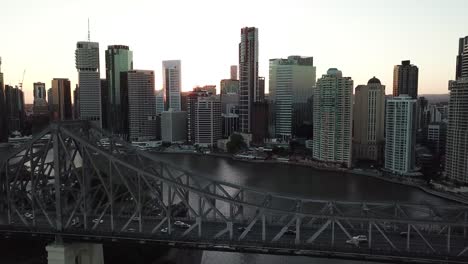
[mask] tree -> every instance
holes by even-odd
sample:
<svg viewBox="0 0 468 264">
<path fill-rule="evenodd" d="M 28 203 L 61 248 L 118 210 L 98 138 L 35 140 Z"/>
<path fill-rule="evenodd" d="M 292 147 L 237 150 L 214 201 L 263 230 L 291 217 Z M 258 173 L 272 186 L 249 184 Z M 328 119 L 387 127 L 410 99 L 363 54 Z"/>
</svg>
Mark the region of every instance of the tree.
<svg viewBox="0 0 468 264">
<path fill-rule="evenodd" d="M 233 134 L 230 136 L 230 140 L 227 144 L 227 148 L 228 152 L 233 154 L 236 153 L 242 149 L 243 149 L 246 147 L 246 143 L 244 142 L 244 138 L 239 134 Z"/>
</svg>

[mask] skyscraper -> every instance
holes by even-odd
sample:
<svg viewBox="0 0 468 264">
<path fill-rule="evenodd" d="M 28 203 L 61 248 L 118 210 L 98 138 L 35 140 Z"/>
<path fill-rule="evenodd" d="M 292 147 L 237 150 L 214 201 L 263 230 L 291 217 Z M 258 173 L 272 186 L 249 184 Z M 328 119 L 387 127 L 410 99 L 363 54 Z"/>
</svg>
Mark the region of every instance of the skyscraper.
<svg viewBox="0 0 468 264">
<path fill-rule="evenodd" d="M 33 94 L 34 98 L 33 105 L 33 113 L 36 115 L 48 115 L 48 107 L 46 99 L 46 94 L 45 83 L 39 82 L 35 82 L 33 85 Z"/>
<path fill-rule="evenodd" d="M 125 120 L 124 129 L 127 133 L 130 141 L 141 141 L 154 140 L 156 137 L 156 102 L 154 94 L 155 87 L 154 78 L 154 71 L 146 70 L 134 70 L 121 73 L 122 109 L 127 109 L 128 117 L 124 116 L 123 119 Z"/>
<path fill-rule="evenodd" d="M 1 65 L 2 61 L 0 56 L 0 143 L 3 142 L 7 142 L 8 140 L 8 133 L 9 135 L 8 129 L 8 125 L 6 111 L 6 105 L 4 89 L 4 78 L 3 74 L 1 70 Z"/>
<path fill-rule="evenodd" d="M 459 48 L 457 58 L 456 72 L 456 76 L 455 80 L 463 76 L 468 76 L 468 36 L 459 39 Z"/>
<path fill-rule="evenodd" d="M 23 127 L 23 123 L 25 118 L 24 99 L 24 94 L 22 90 L 18 86 L 14 87 L 7 85 L 5 87 L 5 97 L 6 115 L 8 124 L 9 132 L 18 131 L 22 131 Z"/>
<path fill-rule="evenodd" d="M 86 42 L 78 42 L 75 50 L 76 68 L 78 71 L 78 81 L 79 89 L 78 94 L 80 103 L 74 106 L 78 108 L 79 119 L 84 120 L 89 120 L 99 127 L 102 127 L 101 91 L 100 71 L 99 62 L 99 43 L 95 42 Z"/>
<path fill-rule="evenodd" d="M 125 72 L 133 69 L 133 53 L 128 46 L 120 45 L 110 45 L 106 51 L 106 76 L 108 87 L 108 97 L 107 110 L 108 114 L 107 121 L 107 126 L 103 126 L 115 134 L 120 134 L 124 133 L 123 128 L 125 123 L 123 121 L 122 116 L 120 78 L 121 72 Z"/>
<path fill-rule="evenodd" d="M 387 100 L 386 107 L 385 130 L 385 169 L 391 172 L 404 175 L 413 171 L 415 167 L 415 152 L 414 143 L 416 140 L 416 123 L 414 119 L 416 111 L 417 100 L 408 95 L 404 94 Z"/>
<path fill-rule="evenodd" d="M 313 57 L 290 56 L 286 59 L 270 59 L 270 74 L 269 83 L 270 99 L 274 105 L 274 115 L 275 137 L 287 139 L 292 138 L 293 134 L 293 114 L 295 106 L 302 104 L 307 104 L 307 100 L 312 97 L 313 91 L 316 81 L 316 68 L 313 64 Z"/>
<path fill-rule="evenodd" d="M 463 64 L 467 56 L 465 54 L 462 59 L 460 77 L 456 80 L 449 82 L 449 88 L 450 94 L 449 105 L 447 137 L 446 144 L 446 157 L 445 168 L 447 176 L 452 180 L 461 182 L 468 183 L 468 118 L 468 71 L 464 70 Z"/>
<path fill-rule="evenodd" d="M 73 115 L 72 112 L 71 93 L 70 80 L 63 78 L 54 78 L 52 81 L 52 114 L 52 120 L 71 120 Z"/>
<path fill-rule="evenodd" d="M 173 109 L 168 109 L 170 110 L 162 112 L 161 117 L 161 133 L 162 141 L 171 143 L 180 142 L 185 142 L 187 138 L 187 112 L 183 111 L 173 111 Z"/>
<path fill-rule="evenodd" d="M 199 97 L 195 102 L 195 112 L 192 118 L 195 119 L 195 138 L 194 142 L 195 144 L 207 147 L 215 146 L 218 140 L 222 138 L 222 126 L 221 105 L 220 101 L 214 96 L 208 96 L 206 97 Z"/>
<path fill-rule="evenodd" d="M 404 60 L 401 65 L 394 65 L 393 92 L 393 96 L 396 97 L 400 95 L 406 94 L 410 96 L 414 99 L 417 99 L 418 95 L 418 67 L 414 65 L 410 64 L 410 60 Z"/>
<path fill-rule="evenodd" d="M 239 45 L 239 78 L 240 84 L 239 93 L 240 97 L 239 108 L 240 128 L 240 132 L 247 133 L 251 133 L 252 125 L 251 119 L 252 115 L 252 106 L 254 102 L 258 101 L 260 96 L 258 72 L 258 29 L 254 27 L 246 27 L 241 29 L 241 41 Z"/>
<path fill-rule="evenodd" d="M 197 110 L 199 98 L 204 97 L 208 97 L 212 95 L 210 92 L 206 91 L 201 88 L 194 88 L 193 91 L 188 93 L 187 96 L 187 129 L 188 141 L 195 144 L 196 143 L 197 115 Z"/>
<path fill-rule="evenodd" d="M 238 73 L 238 69 L 237 65 L 231 65 L 230 70 L 230 79 L 233 80 L 238 80 L 238 76 L 237 71 Z"/>
<path fill-rule="evenodd" d="M 33 85 L 33 92 L 34 100 L 41 99 L 46 100 L 46 94 L 45 83 L 39 82 L 35 82 Z"/>
<path fill-rule="evenodd" d="M 165 109 L 167 110 L 172 108 L 175 111 L 180 111 L 181 109 L 181 60 L 168 60 L 163 62 L 163 89 L 165 92 L 165 105 L 166 103 Z"/>
<path fill-rule="evenodd" d="M 353 154 L 353 158 L 356 160 L 366 160 L 383 161 L 384 133 L 385 109 L 385 86 L 381 84 L 380 80 L 374 77 L 368 81 L 367 85 L 358 85 L 355 90 L 355 98 L 353 118 L 354 119 Z"/>
<path fill-rule="evenodd" d="M 108 116 L 108 95 L 109 97 L 108 90 L 108 84 L 107 79 L 100 79 L 101 99 L 101 122 L 103 127 L 104 127 L 108 124 L 107 120 Z"/>
<path fill-rule="evenodd" d="M 156 113 L 157 115 L 161 115 L 161 114 L 164 110 L 164 91 L 162 90 L 157 90 L 155 91 L 156 109 Z"/>
<path fill-rule="evenodd" d="M 317 84 L 313 91 L 313 103 L 314 113 L 313 120 L 314 124 L 313 131 L 314 136 L 313 143 L 313 158 L 320 161 L 338 163 L 347 167 L 351 167 L 352 107 L 353 81 L 350 77 L 343 77 L 342 72 L 334 68 L 327 70 L 327 74 L 318 79 Z"/>
</svg>

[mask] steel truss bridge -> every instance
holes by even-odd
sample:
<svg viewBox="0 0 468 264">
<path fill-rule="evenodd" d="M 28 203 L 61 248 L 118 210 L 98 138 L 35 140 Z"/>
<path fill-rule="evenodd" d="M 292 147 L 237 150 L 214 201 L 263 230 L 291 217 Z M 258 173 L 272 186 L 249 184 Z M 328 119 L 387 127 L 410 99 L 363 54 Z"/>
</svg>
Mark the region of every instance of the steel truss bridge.
<svg viewBox="0 0 468 264">
<path fill-rule="evenodd" d="M 157 156 L 136 149 L 86 122 L 63 122 L 53 124 L 32 140 L 1 160 L 0 233 L 6 236 L 33 236 L 51 240 L 105 242 L 131 242 L 228 251 L 331 257 L 353 259 L 387 261 L 407 261 L 427 263 L 468 263 L 468 206 L 440 206 L 378 202 L 357 202 L 318 200 L 272 193 L 214 180 L 185 171 L 174 164 L 162 162 Z M 368 242 L 351 244 L 345 242 L 358 234 L 367 236 Z M 183 226 L 177 220 L 188 224 Z"/>
</svg>

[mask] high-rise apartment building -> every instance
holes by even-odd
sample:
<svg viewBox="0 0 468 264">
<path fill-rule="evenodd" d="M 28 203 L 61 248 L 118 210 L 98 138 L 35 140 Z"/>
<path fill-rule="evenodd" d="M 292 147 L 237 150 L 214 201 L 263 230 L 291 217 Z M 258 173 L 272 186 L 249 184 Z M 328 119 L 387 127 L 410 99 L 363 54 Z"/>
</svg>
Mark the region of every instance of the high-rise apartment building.
<svg viewBox="0 0 468 264">
<path fill-rule="evenodd" d="M 230 76 L 231 80 L 238 80 L 238 69 L 237 65 L 231 65 L 230 70 Z"/>
<path fill-rule="evenodd" d="M 71 90 L 70 83 L 69 79 L 61 78 L 54 78 L 52 81 L 52 101 L 52 120 L 71 120 L 73 117 L 71 95 Z"/>
<path fill-rule="evenodd" d="M 106 75 L 108 90 L 107 115 L 108 113 L 107 124 L 103 126 L 114 134 L 124 134 L 124 126 L 125 124 L 122 117 L 123 113 L 122 105 L 121 84 L 120 82 L 121 78 L 121 73 L 126 71 L 133 70 L 133 53 L 128 46 L 122 45 L 112 45 L 107 48 L 105 55 L 106 57 Z"/>
<path fill-rule="evenodd" d="M 293 129 L 294 111 L 296 107 L 303 104 L 307 104 L 307 100 L 313 96 L 313 88 L 316 83 L 316 68 L 313 64 L 313 57 L 290 56 L 286 59 L 270 59 L 269 98 L 273 103 L 274 115 L 275 137 L 288 139 L 293 137 Z"/>
<path fill-rule="evenodd" d="M 1 70 L 1 65 L 2 61 L 0 56 L 0 143 L 9 141 L 8 140 L 8 134 L 9 134 L 7 118 L 6 109 L 6 104 L 4 86 L 4 78 L 3 74 Z"/>
<path fill-rule="evenodd" d="M 123 96 L 122 99 L 122 107 L 129 116 L 123 115 L 126 123 L 124 126 L 124 131 L 128 131 L 128 137 L 129 141 L 143 141 L 154 140 L 156 137 L 156 100 L 154 94 L 155 86 L 154 71 L 148 70 L 133 70 L 121 73 L 121 92 Z"/>
<path fill-rule="evenodd" d="M 168 60 L 162 62 L 163 66 L 163 89 L 165 93 L 165 105 L 166 103 L 165 110 L 173 109 L 175 111 L 181 111 L 181 60 Z"/>
<path fill-rule="evenodd" d="M 201 88 L 194 88 L 192 92 L 188 93 L 187 98 L 187 129 L 188 141 L 195 144 L 196 143 L 197 119 L 197 112 L 198 102 L 200 98 L 205 97 L 209 97 L 213 95 L 210 92 L 206 91 Z"/>
<path fill-rule="evenodd" d="M 101 90 L 101 86 L 99 60 L 99 43 L 95 42 L 87 42 L 83 41 L 77 43 L 75 52 L 76 66 L 78 73 L 78 82 L 79 88 L 78 93 L 79 99 L 79 103 L 74 105 L 78 108 L 79 119 L 91 121 L 98 127 L 102 127 Z"/>
<path fill-rule="evenodd" d="M 239 45 L 239 82 L 240 80 L 239 93 L 240 99 L 239 106 L 240 132 L 247 133 L 251 133 L 252 125 L 252 107 L 254 102 L 259 101 L 260 97 L 258 71 L 258 57 L 259 53 L 258 44 L 258 29 L 254 27 L 246 27 L 241 29 L 241 41 Z"/>
<path fill-rule="evenodd" d="M 446 147 L 446 157 L 445 168 L 447 176 L 451 180 L 468 183 L 468 103 L 468 72 L 466 76 L 462 75 L 457 80 L 449 82 L 450 97 L 449 102 L 449 108 L 448 123 Z"/>
<path fill-rule="evenodd" d="M 314 113 L 313 120 L 314 124 L 313 131 L 314 136 L 313 143 L 313 158 L 319 161 L 337 163 L 347 167 L 351 167 L 352 123 L 352 108 L 353 80 L 349 77 L 343 77 L 342 72 L 334 68 L 327 70 L 327 74 L 318 79 L 316 87 L 313 90 L 313 103 Z"/>
<path fill-rule="evenodd" d="M 385 132 L 385 169 L 393 173 L 403 175 L 410 173 L 415 169 L 415 152 L 414 143 L 416 140 L 416 123 L 414 119 L 416 115 L 417 107 L 417 100 L 408 95 L 404 94 L 387 100 L 386 105 Z"/>
<path fill-rule="evenodd" d="M 400 95 L 406 94 L 410 96 L 414 99 L 417 99 L 418 95 L 418 67 L 410 63 L 410 60 L 404 60 L 401 65 L 394 65 L 393 88 L 393 96 L 396 97 Z"/>
<path fill-rule="evenodd" d="M 379 162 L 383 160 L 384 134 L 385 106 L 385 85 L 382 85 L 379 79 L 373 77 L 368 81 L 367 85 L 358 85 L 355 90 L 355 98 L 353 118 L 354 119 L 353 148 L 353 158 L 356 160 L 370 160 Z"/>
<path fill-rule="evenodd" d="M 456 72 L 456 76 L 455 80 L 463 76 L 468 78 L 468 36 L 459 39 L 459 48 L 457 58 Z"/>
</svg>

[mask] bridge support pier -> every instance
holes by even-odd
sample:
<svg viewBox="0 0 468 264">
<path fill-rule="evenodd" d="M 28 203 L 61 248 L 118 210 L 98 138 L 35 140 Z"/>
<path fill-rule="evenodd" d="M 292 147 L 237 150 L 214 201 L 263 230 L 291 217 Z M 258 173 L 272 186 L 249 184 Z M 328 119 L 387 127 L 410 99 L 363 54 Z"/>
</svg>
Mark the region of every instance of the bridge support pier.
<svg viewBox="0 0 468 264">
<path fill-rule="evenodd" d="M 47 246 L 46 247 L 48 262 L 48 264 L 104 264 L 104 261 L 102 244 L 82 243 L 60 244 L 55 243 Z"/>
</svg>

